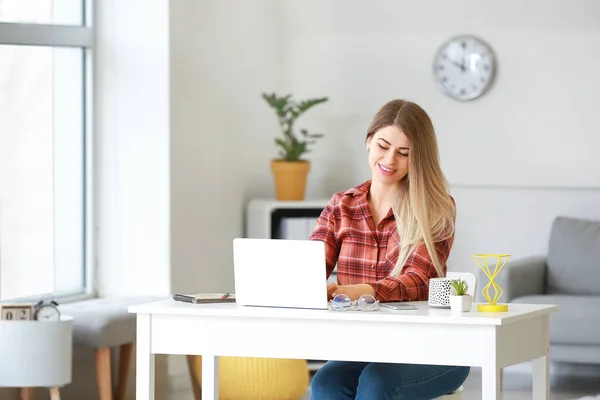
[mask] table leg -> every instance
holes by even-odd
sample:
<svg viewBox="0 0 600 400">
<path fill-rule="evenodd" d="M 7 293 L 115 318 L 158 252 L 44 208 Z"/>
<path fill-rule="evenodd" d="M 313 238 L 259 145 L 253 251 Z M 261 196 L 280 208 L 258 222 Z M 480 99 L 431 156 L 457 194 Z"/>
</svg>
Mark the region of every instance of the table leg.
<svg viewBox="0 0 600 400">
<path fill-rule="evenodd" d="M 501 399 L 501 390 L 500 383 L 501 369 L 496 367 L 495 365 L 482 366 L 482 399 L 490 400 L 494 400 Z"/>
<path fill-rule="evenodd" d="M 34 389 L 36 388 L 30 387 L 25 387 L 20 389 L 20 399 L 23 400 L 33 400 L 34 398 Z"/>
<path fill-rule="evenodd" d="M 549 355 L 550 347 L 550 317 L 547 315 L 543 317 L 544 330 L 543 328 L 543 334 L 540 338 L 545 347 L 544 356 L 532 360 L 533 388 L 533 393 L 532 400 L 546 400 L 550 398 L 550 359 Z"/>
<path fill-rule="evenodd" d="M 549 356 L 548 355 L 532 360 L 533 374 L 533 400 L 546 400 L 550 398 L 550 371 Z"/>
<path fill-rule="evenodd" d="M 219 400 L 219 356 L 203 355 L 202 356 L 202 400 Z"/>
<path fill-rule="evenodd" d="M 60 400 L 60 392 L 58 387 L 53 387 L 51 388 L 50 389 L 50 396 L 51 400 Z"/>
<path fill-rule="evenodd" d="M 196 355 L 187 355 L 188 367 L 192 384 L 194 395 L 194 400 L 201 400 L 202 398 L 200 380 L 199 382 L 200 377 L 198 371 L 196 367 Z"/>
<path fill-rule="evenodd" d="M 151 316 L 147 314 L 137 314 L 137 321 L 136 366 L 136 398 L 139 400 L 155 400 L 155 357 L 151 350 Z"/>
</svg>

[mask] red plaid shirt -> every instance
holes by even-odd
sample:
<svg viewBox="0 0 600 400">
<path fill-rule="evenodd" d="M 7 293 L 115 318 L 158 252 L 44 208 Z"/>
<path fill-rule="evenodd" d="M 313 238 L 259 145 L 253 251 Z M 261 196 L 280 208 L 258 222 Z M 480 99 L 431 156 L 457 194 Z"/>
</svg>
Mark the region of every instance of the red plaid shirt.
<svg viewBox="0 0 600 400">
<path fill-rule="evenodd" d="M 367 195 L 372 181 L 368 181 L 345 192 L 336 193 L 322 212 L 309 239 L 323 241 L 326 245 L 326 265 L 328 278 L 337 264 L 338 284 L 343 285 L 368 283 L 374 288 L 377 299 L 381 301 L 411 301 L 428 300 L 428 279 L 437 277 L 437 273 L 424 244 L 418 246 L 408 258 L 400 274 L 394 278 L 389 276 L 397 262 L 399 254 L 399 238 L 396 228 L 396 222 L 391 209 L 376 227 L 367 202 Z M 453 241 L 453 237 L 445 241 L 436 243 L 438 257 L 446 272 L 446 263 Z"/>
</svg>

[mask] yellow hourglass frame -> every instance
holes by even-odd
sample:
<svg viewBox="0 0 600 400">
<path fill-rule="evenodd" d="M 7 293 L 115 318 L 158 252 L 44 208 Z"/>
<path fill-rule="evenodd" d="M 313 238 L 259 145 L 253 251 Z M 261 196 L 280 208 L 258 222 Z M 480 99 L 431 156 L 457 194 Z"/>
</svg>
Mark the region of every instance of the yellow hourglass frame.
<svg viewBox="0 0 600 400">
<path fill-rule="evenodd" d="M 489 304 L 478 304 L 478 311 L 483 312 L 504 312 L 508 311 L 508 304 L 498 304 L 498 300 L 502 297 L 504 291 L 495 281 L 495 279 L 510 258 L 510 254 L 476 254 L 472 256 L 479 266 L 490 280 L 490 282 L 482 289 L 482 294 Z M 494 258 L 496 261 L 493 271 L 490 267 L 487 260 L 489 258 Z M 490 289 L 494 288 L 494 297 L 490 297 Z"/>
</svg>

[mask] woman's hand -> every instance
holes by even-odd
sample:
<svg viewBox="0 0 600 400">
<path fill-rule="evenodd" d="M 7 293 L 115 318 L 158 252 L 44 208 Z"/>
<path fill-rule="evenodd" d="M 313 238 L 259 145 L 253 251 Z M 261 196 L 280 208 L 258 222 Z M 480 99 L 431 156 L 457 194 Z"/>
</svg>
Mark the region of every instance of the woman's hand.
<svg viewBox="0 0 600 400">
<path fill-rule="evenodd" d="M 329 283 L 327 286 L 327 296 L 328 300 L 330 300 L 334 297 L 337 290 L 339 286 L 337 284 L 333 283 Z"/>
<path fill-rule="evenodd" d="M 342 285 L 338 285 L 334 283 L 329 283 L 327 287 L 328 299 L 332 299 L 334 297 L 339 294 L 344 294 L 348 296 L 351 300 L 356 300 L 365 294 L 369 294 L 375 297 L 375 292 L 372 286 L 368 284 Z"/>
</svg>

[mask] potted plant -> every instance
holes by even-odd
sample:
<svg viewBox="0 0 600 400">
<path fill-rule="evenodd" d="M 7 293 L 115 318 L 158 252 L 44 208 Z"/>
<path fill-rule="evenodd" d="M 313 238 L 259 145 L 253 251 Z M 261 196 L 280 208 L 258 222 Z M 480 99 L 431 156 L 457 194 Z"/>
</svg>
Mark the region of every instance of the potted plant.
<svg viewBox="0 0 600 400">
<path fill-rule="evenodd" d="M 461 279 L 454 279 L 450 280 L 451 287 L 450 300 L 450 304 L 451 310 L 461 312 L 466 312 L 470 311 L 472 306 L 473 298 L 468 292 L 468 284 L 465 280 Z"/>
<path fill-rule="evenodd" d="M 295 123 L 298 117 L 313 107 L 328 100 L 327 97 L 309 99 L 301 101 L 294 101 L 291 95 L 279 96 L 274 93 L 268 94 L 263 92 L 262 96 L 269 106 L 275 110 L 283 137 L 274 139 L 276 144 L 279 148 L 280 158 L 271 161 L 271 168 L 274 175 L 277 200 L 304 200 L 307 177 L 310 170 L 310 161 L 300 158 L 306 153 L 310 152 L 309 145 L 314 144 L 317 138 L 321 138 L 324 134 L 314 133 L 309 133 L 307 129 L 300 129 L 298 134 L 296 130 Z"/>
</svg>

